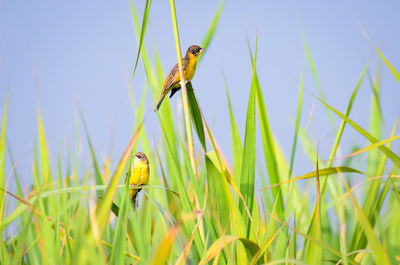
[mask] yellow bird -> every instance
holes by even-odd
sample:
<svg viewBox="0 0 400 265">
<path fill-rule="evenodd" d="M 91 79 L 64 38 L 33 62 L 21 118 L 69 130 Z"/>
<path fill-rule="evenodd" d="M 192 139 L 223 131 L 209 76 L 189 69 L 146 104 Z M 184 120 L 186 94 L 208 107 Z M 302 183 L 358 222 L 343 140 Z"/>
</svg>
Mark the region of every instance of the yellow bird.
<svg viewBox="0 0 400 265">
<path fill-rule="evenodd" d="M 185 56 L 182 60 L 182 66 L 184 74 L 184 78 L 186 82 L 191 81 L 195 73 L 197 61 L 198 56 L 205 50 L 200 47 L 201 46 L 193 45 L 188 48 Z M 165 96 L 171 91 L 170 98 L 178 91 L 181 89 L 179 67 L 177 63 L 172 69 L 168 75 L 164 83 L 160 98 L 156 108 L 158 111 Z"/>
<path fill-rule="evenodd" d="M 127 176 L 129 183 L 129 196 L 132 202 L 135 209 L 137 205 L 137 196 L 141 189 L 142 185 L 147 185 L 150 171 L 149 167 L 149 163 L 146 155 L 141 152 L 137 152 L 134 156 L 132 165 L 129 172 L 127 172 Z"/>
</svg>

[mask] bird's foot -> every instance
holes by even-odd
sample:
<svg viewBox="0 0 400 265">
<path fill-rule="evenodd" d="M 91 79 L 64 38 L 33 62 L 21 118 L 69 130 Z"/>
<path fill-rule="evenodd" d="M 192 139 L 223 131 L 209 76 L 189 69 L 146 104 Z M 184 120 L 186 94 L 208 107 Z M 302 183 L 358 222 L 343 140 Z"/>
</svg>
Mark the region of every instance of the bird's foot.
<svg viewBox="0 0 400 265">
<path fill-rule="evenodd" d="M 141 185 L 130 184 L 129 187 L 129 189 L 137 189 L 141 188 L 142 185 L 140 184 Z"/>
</svg>

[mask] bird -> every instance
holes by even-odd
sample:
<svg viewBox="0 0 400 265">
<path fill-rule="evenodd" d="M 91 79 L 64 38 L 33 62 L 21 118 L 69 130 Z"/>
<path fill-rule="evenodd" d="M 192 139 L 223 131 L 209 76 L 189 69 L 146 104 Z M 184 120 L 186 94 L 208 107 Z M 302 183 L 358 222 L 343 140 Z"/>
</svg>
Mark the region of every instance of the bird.
<svg viewBox="0 0 400 265">
<path fill-rule="evenodd" d="M 206 50 L 197 45 L 193 45 L 188 48 L 185 56 L 182 60 L 182 65 L 184 76 L 185 82 L 191 81 L 195 73 L 197 61 L 198 56 Z M 170 99 L 175 93 L 181 89 L 179 67 L 177 63 L 172 69 L 166 78 L 163 86 L 160 98 L 156 107 L 157 112 L 158 111 L 165 96 L 171 91 L 170 95 Z"/>
<path fill-rule="evenodd" d="M 149 178 L 150 171 L 148 157 L 142 152 L 137 152 L 133 157 L 133 161 L 129 170 L 126 175 L 129 182 L 129 196 L 133 204 L 133 207 L 136 208 L 137 206 L 137 198 L 138 194 L 141 190 L 143 185 L 147 185 Z"/>
</svg>

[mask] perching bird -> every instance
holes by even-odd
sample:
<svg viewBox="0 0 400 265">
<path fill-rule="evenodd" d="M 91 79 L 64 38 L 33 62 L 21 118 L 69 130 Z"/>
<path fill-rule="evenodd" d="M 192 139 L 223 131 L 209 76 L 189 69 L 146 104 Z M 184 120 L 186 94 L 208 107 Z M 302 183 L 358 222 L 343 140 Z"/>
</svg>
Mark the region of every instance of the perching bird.
<svg viewBox="0 0 400 265">
<path fill-rule="evenodd" d="M 149 167 L 149 163 L 146 155 L 141 152 L 137 152 L 134 156 L 129 172 L 127 172 L 127 176 L 129 183 L 129 196 L 132 202 L 135 209 L 137 205 L 137 196 L 141 189 L 142 185 L 147 185 L 150 171 Z"/>
<path fill-rule="evenodd" d="M 188 49 L 185 56 L 182 60 L 182 66 L 184 74 L 184 78 L 186 82 L 191 81 L 194 75 L 196 69 L 197 59 L 200 54 L 205 51 L 205 50 L 200 47 L 196 45 L 191 45 Z M 159 110 L 162 102 L 165 96 L 171 91 L 170 98 L 178 91 L 181 89 L 179 67 L 177 63 L 172 69 L 166 78 L 163 87 L 159 101 L 155 110 Z"/>
</svg>

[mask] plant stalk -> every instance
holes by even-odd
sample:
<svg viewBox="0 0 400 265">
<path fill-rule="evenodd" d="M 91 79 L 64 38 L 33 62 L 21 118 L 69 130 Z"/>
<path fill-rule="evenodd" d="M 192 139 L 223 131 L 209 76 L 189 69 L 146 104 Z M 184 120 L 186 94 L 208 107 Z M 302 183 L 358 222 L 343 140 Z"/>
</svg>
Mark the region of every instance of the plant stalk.
<svg viewBox="0 0 400 265">
<path fill-rule="evenodd" d="M 189 155 L 191 162 L 192 168 L 197 180 L 198 178 L 198 172 L 196 162 L 192 132 L 190 120 L 190 116 L 187 95 L 187 91 L 184 76 L 182 64 L 182 59 L 180 45 L 179 35 L 176 14 L 175 5 L 174 0 L 170 0 L 171 11 L 174 33 L 178 62 L 180 77 L 180 82 L 182 90 L 185 120 L 185 124 L 187 133 L 187 138 L 189 151 Z"/>
</svg>

